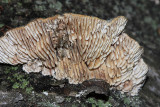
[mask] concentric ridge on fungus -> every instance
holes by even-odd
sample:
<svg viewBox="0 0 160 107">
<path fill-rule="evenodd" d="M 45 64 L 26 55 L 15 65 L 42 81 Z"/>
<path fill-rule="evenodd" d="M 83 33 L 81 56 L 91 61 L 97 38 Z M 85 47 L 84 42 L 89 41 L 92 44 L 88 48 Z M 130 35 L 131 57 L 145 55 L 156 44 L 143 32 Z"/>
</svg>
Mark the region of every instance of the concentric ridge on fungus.
<svg viewBox="0 0 160 107">
<path fill-rule="evenodd" d="M 0 38 L 0 63 L 6 63 L 14 65 L 19 64 L 23 64 L 23 70 L 27 72 L 42 72 L 43 75 L 51 75 L 58 80 L 67 78 L 71 84 L 75 84 L 82 83 L 83 81 L 95 78 L 98 79 L 103 79 L 113 87 L 123 92 L 127 92 L 132 95 L 136 95 L 143 84 L 148 70 L 147 66 L 141 57 L 143 50 L 136 41 L 131 38 L 126 34 L 122 32 L 127 22 L 126 18 L 122 16 L 113 19 L 108 21 L 93 17 L 75 14 L 65 14 L 63 15 L 56 15 L 56 16 L 44 19 L 37 19 L 31 22 L 25 26 L 13 29 L 6 32 L 4 36 Z"/>
</svg>

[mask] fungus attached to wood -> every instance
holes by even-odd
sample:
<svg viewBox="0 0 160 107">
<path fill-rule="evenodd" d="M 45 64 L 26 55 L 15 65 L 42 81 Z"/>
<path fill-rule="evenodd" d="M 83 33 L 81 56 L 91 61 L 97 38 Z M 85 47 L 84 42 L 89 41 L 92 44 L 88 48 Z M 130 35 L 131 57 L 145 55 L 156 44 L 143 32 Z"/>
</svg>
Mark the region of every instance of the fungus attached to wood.
<svg viewBox="0 0 160 107">
<path fill-rule="evenodd" d="M 143 53 L 143 48 L 139 46 L 137 42 L 124 33 L 122 33 L 127 22 L 126 18 L 122 16 L 113 19 L 108 21 L 93 17 L 75 14 L 66 14 L 62 15 L 56 15 L 56 16 L 44 19 L 37 19 L 24 26 L 13 29 L 6 32 L 4 36 L 0 38 L 0 63 L 5 63 L 13 65 L 19 64 L 23 64 L 23 70 L 27 72 L 42 72 L 43 75 L 51 75 L 58 80 L 65 79 L 65 78 L 69 80 L 69 83 L 74 84 L 82 83 L 83 81 L 95 78 L 96 79 L 102 79 L 109 83 L 111 87 L 115 88 L 123 92 L 127 92 L 132 95 L 136 95 L 143 84 L 148 70 L 148 66 L 144 62 L 140 55 Z"/>
</svg>

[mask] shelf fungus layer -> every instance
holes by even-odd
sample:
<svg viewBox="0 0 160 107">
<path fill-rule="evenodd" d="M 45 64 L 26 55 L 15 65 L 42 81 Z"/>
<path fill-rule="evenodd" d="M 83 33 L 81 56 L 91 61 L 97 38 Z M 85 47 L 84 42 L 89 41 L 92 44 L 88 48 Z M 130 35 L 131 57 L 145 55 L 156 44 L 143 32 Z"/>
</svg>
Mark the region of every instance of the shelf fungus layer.
<svg viewBox="0 0 160 107">
<path fill-rule="evenodd" d="M 40 72 L 44 75 L 51 75 L 58 80 L 65 79 L 65 78 L 69 80 L 69 83 L 74 84 L 82 83 L 83 81 L 95 78 L 98 79 L 102 79 L 109 83 L 111 87 L 115 88 L 123 92 L 127 92 L 131 95 L 136 95 L 143 84 L 148 70 L 148 66 L 145 63 L 141 57 L 143 50 L 136 41 L 131 38 L 126 34 L 122 33 L 127 22 L 126 17 L 120 16 L 108 21 L 93 17 L 68 13 L 70 14 L 58 15 L 44 19 L 37 19 L 24 26 L 13 29 L 6 32 L 4 36 L 0 38 L 0 63 L 5 63 L 13 65 L 19 64 L 23 64 L 23 70 L 27 72 Z"/>
</svg>

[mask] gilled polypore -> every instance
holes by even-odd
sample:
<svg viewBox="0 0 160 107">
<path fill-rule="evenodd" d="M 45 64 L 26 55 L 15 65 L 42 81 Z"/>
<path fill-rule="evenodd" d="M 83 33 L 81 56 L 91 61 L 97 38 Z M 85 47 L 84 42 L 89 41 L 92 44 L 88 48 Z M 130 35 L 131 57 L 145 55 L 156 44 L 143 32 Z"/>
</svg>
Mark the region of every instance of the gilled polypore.
<svg viewBox="0 0 160 107">
<path fill-rule="evenodd" d="M 93 17 L 75 14 L 66 14 L 62 15 L 56 15 L 56 16 L 44 19 L 37 19 L 31 22 L 25 26 L 13 29 L 6 32 L 4 36 L 0 38 L 0 63 L 5 63 L 14 65 L 19 64 L 23 64 L 23 70 L 27 72 L 42 72 L 43 75 L 51 75 L 58 80 L 65 79 L 65 78 L 69 80 L 69 83 L 74 84 L 82 83 L 83 81 L 95 78 L 98 79 L 103 79 L 113 87 L 123 92 L 127 92 L 132 95 L 137 95 L 138 91 L 142 86 L 144 82 L 148 68 L 141 57 L 143 50 L 136 41 L 131 38 L 126 34 L 122 32 L 127 22 L 126 18 L 122 16 L 113 19 L 108 21 Z"/>
</svg>

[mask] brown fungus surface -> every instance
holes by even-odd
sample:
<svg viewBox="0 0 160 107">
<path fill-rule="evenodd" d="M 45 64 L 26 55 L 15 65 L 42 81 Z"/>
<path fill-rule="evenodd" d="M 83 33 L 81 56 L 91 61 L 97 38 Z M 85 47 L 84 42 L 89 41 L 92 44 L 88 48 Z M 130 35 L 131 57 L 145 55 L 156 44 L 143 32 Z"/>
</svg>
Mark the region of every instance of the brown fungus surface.
<svg viewBox="0 0 160 107">
<path fill-rule="evenodd" d="M 93 79 L 103 79 L 113 87 L 123 92 L 127 92 L 132 95 L 137 95 L 139 90 L 142 86 L 144 82 L 148 68 L 148 67 L 145 63 L 141 57 L 143 50 L 136 41 L 131 38 L 126 34 L 122 33 L 127 22 L 126 18 L 122 16 L 107 21 L 94 17 L 87 16 L 75 14 L 66 14 L 62 15 L 56 15 L 56 16 L 44 19 L 37 19 L 31 22 L 25 26 L 13 29 L 6 32 L 4 36 L 0 38 L 0 63 L 5 63 L 14 65 L 19 64 L 23 64 L 23 70 L 27 72 L 42 72 L 43 75 L 51 75 L 55 78 L 59 80 L 67 78 L 71 84 L 76 84 L 81 83 L 86 80 Z"/>
</svg>

